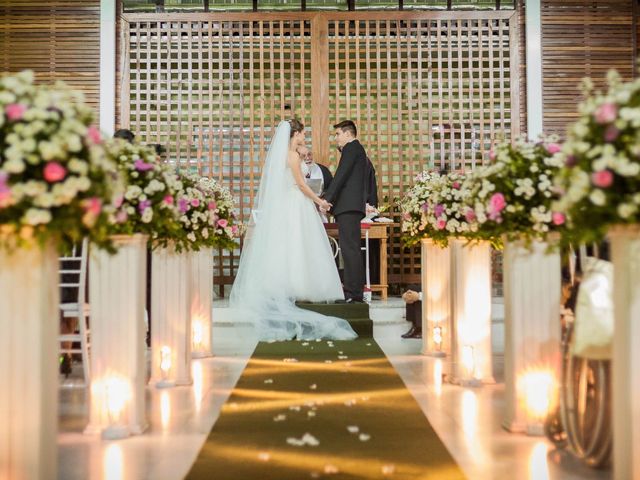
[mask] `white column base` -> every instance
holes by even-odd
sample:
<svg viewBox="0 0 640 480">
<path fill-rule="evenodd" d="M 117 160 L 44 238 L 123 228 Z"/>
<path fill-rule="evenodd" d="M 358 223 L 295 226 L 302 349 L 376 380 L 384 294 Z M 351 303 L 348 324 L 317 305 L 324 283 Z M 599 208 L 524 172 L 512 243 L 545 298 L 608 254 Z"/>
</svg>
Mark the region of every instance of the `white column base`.
<svg viewBox="0 0 640 480">
<path fill-rule="evenodd" d="M 205 249 L 191 254 L 192 283 L 190 291 L 191 295 L 191 322 L 192 358 L 203 358 L 213 356 L 212 347 L 212 315 L 213 293 L 213 249 Z"/>
<path fill-rule="evenodd" d="M 466 246 L 466 240 L 454 239 L 451 241 L 452 255 L 452 303 L 453 307 L 452 350 L 452 382 L 468 386 L 475 386 L 495 383 L 492 366 L 491 323 L 491 247 L 487 241 Z"/>
<path fill-rule="evenodd" d="M 421 273 L 423 298 L 422 305 L 422 354 L 438 357 L 443 357 L 451 352 L 451 271 L 451 249 L 438 247 L 431 239 L 423 239 L 421 243 Z M 440 328 L 440 343 L 436 342 L 434 333 L 436 328 Z"/>
<path fill-rule="evenodd" d="M 50 244 L 44 248 L 18 249 L 10 253 L 0 249 L 0 366 L 0 451 L 0 478 L 23 480 L 48 479 L 57 471 L 58 370 L 59 298 L 58 256 L 54 245 Z"/>
<path fill-rule="evenodd" d="M 92 374 L 90 392 L 90 421 L 85 430 L 86 434 L 100 434 L 107 439 L 114 439 L 142 433 L 148 428 L 145 406 L 146 366 L 145 359 L 146 348 L 144 315 L 146 292 L 146 265 L 147 235 L 119 235 L 112 237 L 119 252 L 113 255 L 96 249 L 90 251 L 90 290 L 91 312 L 90 318 L 91 332 L 91 360 Z M 123 405 L 121 411 L 114 410 L 113 403 L 120 399 Z"/>
<path fill-rule="evenodd" d="M 151 328 L 151 378 L 150 383 L 159 387 L 166 387 L 174 385 L 192 385 L 191 366 L 191 296 L 190 292 L 192 271 L 190 264 L 192 255 L 188 252 L 176 253 L 173 247 L 155 249 L 152 254 L 152 308 L 153 316 Z M 168 347 L 170 352 L 170 367 L 167 372 L 163 372 L 160 367 L 161 361 L 161 351 L 163 347 Z"/>
<path fill-rule="evenodd" d="M 614 282 L 613 286 L 615 319 L 612 368 L 613 422 L 613 471 L 615 480 L 640 479 L 640 226 L 635 226 L 613 228 L 610 232 L 612 260 L 614 265 Z"/>
<path fill-rule="evenodd" d="M 525 390 L 521 380 L 522 375 L 534 370 L 547 372 L 553 376 L 554 385 L 558 385 L 561 354 L 560 349 L 561 336 L 560 315 L 561 290 L 560 259 L 559 252 L 547 253 L 549 244 L 544 242 L 533 242 L 529 250 L 520 242 L 505 242 L 504 257 L 505 340 L 505 415 L 503 426 L 510 431 L 539 435 L 543 435 L 543 419 L 536 419 L 527 414 Z"/>
</svg>

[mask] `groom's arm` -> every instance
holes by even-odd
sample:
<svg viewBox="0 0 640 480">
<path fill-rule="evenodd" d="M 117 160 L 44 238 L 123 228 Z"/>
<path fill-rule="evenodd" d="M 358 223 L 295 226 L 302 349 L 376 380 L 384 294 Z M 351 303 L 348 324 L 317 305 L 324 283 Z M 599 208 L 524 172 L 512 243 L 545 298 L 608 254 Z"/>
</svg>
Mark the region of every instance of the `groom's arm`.
<svg viewBox="0 0 640 480">
<path fill-rule="evenodd" d="M 356 163 L 357 153 L 354 148 L 349 148 L 348 144 L 343 151 L 342 157 L 330 186 L 323 196 L 329 203 L 333 203 L 348 178 Z"/>
</svg>

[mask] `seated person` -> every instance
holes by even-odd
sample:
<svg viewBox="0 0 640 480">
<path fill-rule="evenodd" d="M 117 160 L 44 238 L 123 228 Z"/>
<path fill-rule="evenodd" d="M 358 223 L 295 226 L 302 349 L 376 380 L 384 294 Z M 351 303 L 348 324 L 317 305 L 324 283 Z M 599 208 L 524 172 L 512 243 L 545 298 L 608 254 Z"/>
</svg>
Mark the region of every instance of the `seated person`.
<svg viewBox="0 0 640 480">
<path fill-rule="evenodd" d="M 411 329 L 401 336 L 403 338 L 407 338 L 418 339 L 422 338 L 422 294 L 420 285 L 409 285 L 407 291 L 402 296 L 402 297 L 406 304 L 406 320 L 412 323 Z"/>
</svg>

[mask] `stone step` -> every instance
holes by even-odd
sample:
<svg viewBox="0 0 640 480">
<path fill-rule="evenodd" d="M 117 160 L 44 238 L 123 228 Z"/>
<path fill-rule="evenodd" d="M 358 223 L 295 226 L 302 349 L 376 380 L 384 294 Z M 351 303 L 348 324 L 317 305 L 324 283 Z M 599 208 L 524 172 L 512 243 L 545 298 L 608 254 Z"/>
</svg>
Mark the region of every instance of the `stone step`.
<svg viewBox="0 0 640 480">
<path fill-rule="evenodd" d="M 365 303 L 339 304 L 327 304 L 315 303 L 299 302 L 295 304 L 300 308 L 316 312 L 321 314 L 346 319 L 356 333 L 361 337 L 373 337 L 373 323 L 369 317 L 369 305 Z"/>
<path fill-rule="evenodd" d="M 324 315 L 333 316 L 345 319 L 369 319 L 369 305 L 365 303 L 337 304 L 333 303 L 329 304 L 323 303 L 296 302 L 296 306 L 319 313 Z"/>
</svg>

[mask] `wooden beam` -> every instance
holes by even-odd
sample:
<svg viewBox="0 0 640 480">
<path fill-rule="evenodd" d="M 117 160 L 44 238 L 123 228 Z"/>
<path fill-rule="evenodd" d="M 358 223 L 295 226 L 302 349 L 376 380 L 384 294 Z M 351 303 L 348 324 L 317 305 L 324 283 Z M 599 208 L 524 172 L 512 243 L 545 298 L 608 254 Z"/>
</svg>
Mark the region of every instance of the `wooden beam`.
<svg viewBox="0 0 640 480">
<path fill-rule="evenodd" d="M 311 51 L 311 76 L 312 80 L 311 91 L 311 113 L 312 145 L 318 162 L 325 164 L 329 157 L 329 135 L 330 131 L 328 115 L 329 107 L 329 60 L 328 27 L 327 17 L 323 15 L 317 15 L 311 25 L 311 36 L 314 40 Z"/>
</svg>

